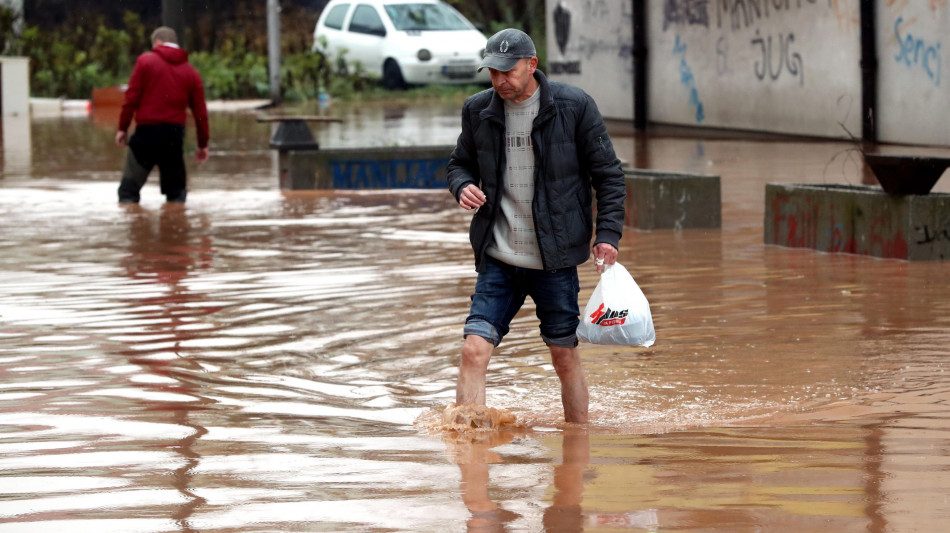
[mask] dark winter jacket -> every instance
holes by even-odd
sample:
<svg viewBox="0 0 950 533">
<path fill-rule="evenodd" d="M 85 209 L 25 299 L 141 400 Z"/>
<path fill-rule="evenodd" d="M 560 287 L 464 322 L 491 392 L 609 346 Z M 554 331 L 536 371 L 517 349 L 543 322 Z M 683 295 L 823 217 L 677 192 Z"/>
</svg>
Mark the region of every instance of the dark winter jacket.
<svg viewBox="0 0 950 533">
<path fill-rule="evenodd" d="M 184 125 L 186 121 L 186 109 L 190 108 L 195 120 L 198 148 L 207 148 L 209 139 L 208 120 L 203 85 L 200 75 L 187 61 L 187 52 L 177 47 L 158 45 L 153 50 L 139 56 L 132 72 L 122 108 L 118 127 L 118 131 L 127 131 L 134 116 L 137 125 L 174 124 Z"/>
<path fill-rule="evenodd" d="M 596 193 L 596 243 L 606 242 L 618 249 L 624 222 L 625 185 L 620 161 L 616 156 L 601 115 L 592 98 L 580 89 L 563 83 L 549 82 L 540 71 L 534 71 L 541 90 L 539 113 L 533 124 L 532 139 L 536 163 L 533 214 L 538 243 L 544 270 L 551 270 L 580 265 L 589 258 L 593 233 L 592 190 Z M 470 96 L 464 103 L 462 114 L 462 130 L 447 168 L 448 188 L 458 202 L 461 191 L 470 184 L 476 184 L 486 196 L 486 203 L 474 214 L 470 228 L 470 240 L 475 254 L 476 270 L 481 271 L 486 257 L 485 251 L 492 242 L 492 228 L 500 212 L 500 201 L 504 189 L 503 178 L 506 161 L 504 101 L 493 88 Z"/>
</svg>

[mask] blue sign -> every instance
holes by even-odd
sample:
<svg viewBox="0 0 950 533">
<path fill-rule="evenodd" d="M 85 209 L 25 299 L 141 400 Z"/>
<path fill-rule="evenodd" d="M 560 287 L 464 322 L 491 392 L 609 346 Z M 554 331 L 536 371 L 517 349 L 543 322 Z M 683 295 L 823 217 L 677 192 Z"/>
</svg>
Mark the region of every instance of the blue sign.
<svg viewBox="0 0 950 533">
<path fill-rule="evenodd" d="M 449 158 L 427 158 L 423 159 L 403 159 L 381 160 L 372 159 L 330 160 L 327 165 L 332 173 L 332 187 L 337 189 L 418 188 L 442 188 L 446 186 L 445 177 L 445 169 L 449 161 Z"/>
</svg>

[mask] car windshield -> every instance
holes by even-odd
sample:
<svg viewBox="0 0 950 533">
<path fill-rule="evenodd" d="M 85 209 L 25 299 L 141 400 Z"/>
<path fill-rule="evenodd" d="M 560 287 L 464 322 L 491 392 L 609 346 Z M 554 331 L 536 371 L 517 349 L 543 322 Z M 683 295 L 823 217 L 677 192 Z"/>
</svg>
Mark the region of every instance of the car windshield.
<svg viewBox="0 0 950 533">
<path fill-rule="evenodd" d="M 392 21 L 395 28 L 400 31 L 442 31 L 467 30 L 471 28 L 462 17 L 453 9 L 444 4 L 428 3 L 411 3 L 407 4 L 390 4 L 385 6 L 385 11 Z"/>
</svg>

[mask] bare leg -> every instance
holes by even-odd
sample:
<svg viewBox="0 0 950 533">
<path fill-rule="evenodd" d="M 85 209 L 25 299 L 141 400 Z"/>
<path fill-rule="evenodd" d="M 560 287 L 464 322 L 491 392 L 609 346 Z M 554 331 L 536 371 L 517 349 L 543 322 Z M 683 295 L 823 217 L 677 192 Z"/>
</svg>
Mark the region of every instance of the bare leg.
<svg viewBox="0 0 950 533">
<path fill-rule="evenodd" d="M 486 374 L 489 361 L 494 347 L 492 343 L 477 335 L 467 335 L 463 346 L 461 358 L 457 388 L 456 403 L 460 405 L 470 404 L 485 405 L 486 389 Z"/>
<path fill-rule="evenodd" d="M 566 421 L 573 423 L 588 423 L 588 404 L 589 400 L 586 379 L 581 365 L 578 347 L 569 348 L 549 346 L 554 367 L 561 382 L 562 402 Z"/>
</svg>

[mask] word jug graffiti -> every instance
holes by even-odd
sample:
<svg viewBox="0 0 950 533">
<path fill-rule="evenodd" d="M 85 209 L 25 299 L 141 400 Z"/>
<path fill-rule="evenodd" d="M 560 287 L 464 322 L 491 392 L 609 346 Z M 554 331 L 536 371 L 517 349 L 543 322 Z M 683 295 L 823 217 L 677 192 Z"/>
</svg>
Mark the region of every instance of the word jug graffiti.
<svg viewBox="0 0 950 533">
<path fill-rule="evenodd" d="M 577 336 L 582 341 L 595 344 L 601 344 L 650 347 L 655 341 L 655 332 L 648 300 L 627 270 L 619 262 L 606 268 L 587 305 L 577 330 Z"/>
</svg>

